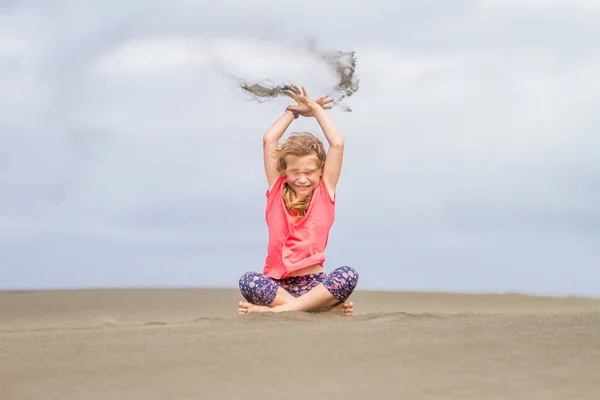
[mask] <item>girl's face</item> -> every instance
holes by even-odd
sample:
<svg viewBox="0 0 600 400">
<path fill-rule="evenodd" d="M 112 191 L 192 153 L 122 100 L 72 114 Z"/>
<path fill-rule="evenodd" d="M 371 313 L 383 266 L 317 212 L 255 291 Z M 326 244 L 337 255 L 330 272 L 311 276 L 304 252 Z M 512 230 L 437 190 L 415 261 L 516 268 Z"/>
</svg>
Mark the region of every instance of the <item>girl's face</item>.
<svg viewBox="0 0 600 400">
<path fill-rule="evenodd" d="M 298 197 L 304 197 L 310 194 L 317 186 L 321 177 L 321 170 L 318 166 L 318 159 L 316 155 L 302 156 L 304 157 L 292 156 L 286 156 L 287 166 L 285 173 L 287 183 L 293 190 Z"/>
</svg>

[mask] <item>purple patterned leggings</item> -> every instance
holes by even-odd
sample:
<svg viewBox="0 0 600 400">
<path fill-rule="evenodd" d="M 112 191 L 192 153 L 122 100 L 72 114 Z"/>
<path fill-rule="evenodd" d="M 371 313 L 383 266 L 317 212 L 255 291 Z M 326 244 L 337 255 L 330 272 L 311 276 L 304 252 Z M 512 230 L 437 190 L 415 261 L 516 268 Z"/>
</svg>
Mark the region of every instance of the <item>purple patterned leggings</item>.
<svg viewBox="0 0 600 400">
<path fill-rule="evenodd" d="M 241 293 L 246 300 L 251 303 L 257 305 L 268 305 L 273 302 L 280 287 L 295 297 L 299 297 L 305 294 L 318 285 L 322 283 L 327 290 L 341 302 L 345 302 L 356 288 L 359 276 L 356 270 L 349 266 L 343 266 L 336 269 L 327 275 L 323 272 L 315 274 L 277 279 L 270 278 L 261 273 L 251 272 L 247 272 L 239 279 L 239 285 Z"/>
</svg>

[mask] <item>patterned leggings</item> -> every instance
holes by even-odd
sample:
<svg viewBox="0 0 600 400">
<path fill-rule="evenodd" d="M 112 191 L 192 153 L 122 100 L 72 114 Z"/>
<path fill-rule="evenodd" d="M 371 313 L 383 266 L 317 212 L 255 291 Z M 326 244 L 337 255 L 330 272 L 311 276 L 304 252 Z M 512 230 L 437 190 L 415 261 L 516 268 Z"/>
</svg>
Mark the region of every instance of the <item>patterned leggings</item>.
<svg viewBox="0 0 600 400">
<path fill-rule="evenodd" d="M 341 302 L 345 302 L 356 288 L 359 276 L 356 270 L 349 266 L 343 266 L 336 269 L 327 275 L 323 272 L 314 274 L 277 279 L 270 278 L 261 273 L 251 272 L 244 273 L 239 281 L 239 285 L 241 293 L 246 300 L 251 303 L 257 305 L 268 305 L 273 302 L 280 287 L 284 289 L 294 297 L 299 297 L 305 294 L 318 285 L 322 283 L 327 290 Z"/>
</svg>

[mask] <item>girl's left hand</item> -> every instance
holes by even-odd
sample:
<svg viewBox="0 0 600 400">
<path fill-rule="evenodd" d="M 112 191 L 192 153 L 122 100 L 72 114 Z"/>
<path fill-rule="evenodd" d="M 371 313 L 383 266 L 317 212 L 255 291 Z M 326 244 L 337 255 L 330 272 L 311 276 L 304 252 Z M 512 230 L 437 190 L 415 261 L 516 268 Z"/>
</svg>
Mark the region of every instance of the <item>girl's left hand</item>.
<svg viewBox="0 0 600 400">
<path fill-rule="evenodd" d="M 327 104 L 333 103 L 333 99 L 328 99 L 329 95 L 325 95 L 316 100 L 312 100 L 303 86 L 300 90 L 295 84 L 291 84 L 288 90 L 284 90 L 284 93 L 297 102 L 297 105 L 288 107 L 288 109 L 296 110 L 299 114 L 305 117 L 310 117 L 314 115 L 314 113 L 320 109 L 329 109 L 333 108 Z"/>
</svg>

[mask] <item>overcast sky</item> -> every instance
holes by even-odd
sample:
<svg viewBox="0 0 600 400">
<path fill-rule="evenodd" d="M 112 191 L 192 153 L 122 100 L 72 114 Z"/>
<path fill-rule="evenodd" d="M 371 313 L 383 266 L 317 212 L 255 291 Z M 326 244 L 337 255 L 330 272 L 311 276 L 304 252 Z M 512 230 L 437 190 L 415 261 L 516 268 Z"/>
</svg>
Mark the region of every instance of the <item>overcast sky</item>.
<svg viewBox="0 0 600 400">
<path fill-rule="evenodd" d="M 338 191 L 337 218 L 331 233 L 326 269 L 349 263 L 361 272 L 360 289 L 527 292 L 541 294 L 600 295 L 600 3 L 596 1 L 489 1 L 370 1 L 308 1 L 292 4 L 279 1 L 70 1 L 0 0 L 0 288 L 62 288 L 112 286 L 236 286 L 239 275 L 248 270 L 263 270 L 267 236 L 264 214 L 266 182 L 262 161 L 261 135 L 290 102 L 285 97 L 264 103 L 251 102 L 226 72 L 252 80 L 292 81 L 304 85 L 314 98 L 328 92 L 336 82 L 326 65 L 310 56 L 306 46 L 312 38 L 322 50 L 356 51 L 360 90 L 346 101 L 353 112 L 330 111 L 346 139 L 346 158 Z M 297 120 L 290 129 L 319 132 L 315 120 Z"/>
</svg>

